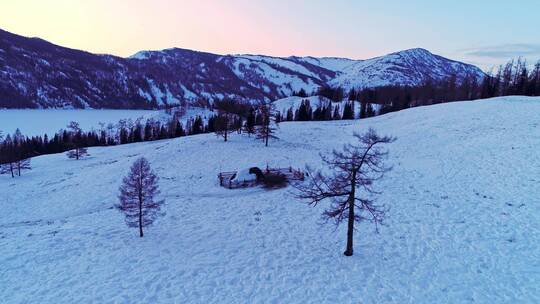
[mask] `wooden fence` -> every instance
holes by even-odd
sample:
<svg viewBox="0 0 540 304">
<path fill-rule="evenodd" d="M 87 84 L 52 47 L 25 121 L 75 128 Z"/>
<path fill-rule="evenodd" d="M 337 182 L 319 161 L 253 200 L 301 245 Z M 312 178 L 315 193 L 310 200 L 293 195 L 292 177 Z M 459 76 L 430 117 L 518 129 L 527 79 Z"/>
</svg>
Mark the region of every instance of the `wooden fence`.
<svg viewBox="0 0 540 304">
<path fill-rule="evenodd" d="M 246 181 L 234 180 L 234 177 L 236 177 L 237 171 L 227 171 L 225 172 L 221 172 L 218 174 L 218 178 L 220 186 L 225 187 L 230 189 L 237 188 L 250 187 L 255 186 L 261 182 L 257 180 L 250 180 Z M 267 167 L 266 169 L 262 170 L 263 174 L 280 174 L 285 176 L 288 181 L 297 180 L 304 180 L 305 176 L 303 171 L 291 167 L 281 168 L 271 168 Z"/>
</svg>

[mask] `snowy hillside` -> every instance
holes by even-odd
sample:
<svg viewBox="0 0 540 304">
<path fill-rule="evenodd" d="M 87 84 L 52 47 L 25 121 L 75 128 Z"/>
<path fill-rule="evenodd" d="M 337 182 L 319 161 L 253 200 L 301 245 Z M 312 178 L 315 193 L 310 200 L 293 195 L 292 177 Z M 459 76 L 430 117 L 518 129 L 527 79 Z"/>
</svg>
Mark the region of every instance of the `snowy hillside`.
<svg viewBox="0 0 540 304">
<path fill-rule="evenodd" d="M 477 67 L 443 58 L 422 49 L 407 50 L 368 60 L 354 60 L 343 58 L 285 57 L 281 58 L 259 55 L 222 55 L 177 48 L 173 48 L 156 51 L 141 51 L 127 58 L 123 58 L 110 55 L 98 55 L 62 47 L 38 38 L 28 38 L 0 30 L 0 108 L 68 108 L 156 109 L 167 105 L 183 103 L 189 104 L 201 99 L 215 100 L 227 97 L 249 101 L 273 100 L 286 97 L 301 89 L 311 93 L 321 86 L 342 86 L 346 88 L 373 87 L 384 85 L 418 85 L 427 79 L 440 80 L 456 75 L 458 83 L 470 74 L 482 78 L 483 74 Z"/>
<path fill-rule="evenodd" d="M 421 84 L 429 79 L 436 81 L 446 79 L 451 75 L 455 75 L 458 81 L 470 75 L 480 80 L 483 76 L 483 72 L 474 67 L 460 62 L 454 61 L 435 55 L 424 49 L 417 48 L 394 53 L 379 57 L 362 61 L 357 61 L 353 64 L 345 66 L 340 70 L 340 74 L 328 83 L 332 86 L 340 86 L 347 89 L 355 88 L 372 87 L 391 85 L 401 85 L 416 86 Z"/>
<path fill-rule="evenodd" d="M 227 143 L 211 134 L 89 150 L 90 157 L 80 161 L 69 160 L 63 155 L 40 156 L 32 160 L 34 169 L 15 179 L 0 175 L 0 285 L 2 303 L 432 303 L 540 303 L 540 259 L 540 191 L 538 174 L 540 163 L 540 98 L 508 97 L 477 101 L 449 103 L 415 108 L 362 120 L 296 123 L 282 123 L 278 131 L 279 140 L 271 141 L 269 148 L 247 136 L 234 134 Z M 389 217 L 378 235 L 370 224 L 358 225 L 354 257 L 343 257 L 346 226 L 319 225 L 324 204 L 314 208 L 297 201 L 289 188 L 269 191 L 259 188 L 229 190 L 218 186 L 216 174 L 221 171 L 268 165 L 302 167 L 307 164 L 320 168 L 319 153 L 325 153 L 351 140 L 352 131 L 365 131 L 370 125 L 381 133 L 397 136 L 398 140 L 390 146 L 389 162 L 395 169 L 377 184 L 383 192 L 379 199 L 390 207 Z M 167 215 L 146 231 L 141 240 L 134 229 L 126 227 L 121 214 L 112 209 L 121 179 L 138 156 L 146 156 L 158 174 Z"/>
</svg>

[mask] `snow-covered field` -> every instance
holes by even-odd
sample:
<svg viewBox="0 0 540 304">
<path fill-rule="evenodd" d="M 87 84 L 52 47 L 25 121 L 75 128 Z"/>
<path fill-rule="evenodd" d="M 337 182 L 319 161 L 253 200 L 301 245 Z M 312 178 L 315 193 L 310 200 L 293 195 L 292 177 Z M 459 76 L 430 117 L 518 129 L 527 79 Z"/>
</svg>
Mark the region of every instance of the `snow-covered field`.
<svg viewBox="0 0 540 304">
<path fill-rule="evenodd" d="M 234 135 L 226 143 L 212 134 L 105 148 L 90 148 L 90 158 L 79 161 L 68 160 L 63 154 L 33 158 L 33 170 L 18 178 L 0 175 L 0 300 L 7 303 L 540 303 L 540 98 L 509 97 L 488 100 L 443 104 L 406 110 L 364 120 L 297 123 L 282 123 L 278 131 L 279 140 L 271 142 L 269 147 L 244 135 Z M 216 176 L 217 172 L 255 166 L 320 166 L 319 152 L 327 152 L 350 140 L 352 132 L 366 130 L 370 125 L 382 133 L 397 136 L 398 140 L 389 146 L 394 170 L 378 185 L 384 192 L 379 199 L 390 207 L 389 217 L 378 235 L 370 224 L 357 225 L 354 257 L 343 257 L 346 226 L 320 225 L 320 215 L 325 205 L 313 208 L 295 200 L 291 188 L 269 191 L 259 188 L 232 190 L 219 187 Z M 141 240 L 136 231 L 125 226 L 122 215 L 113 208 L 121 178 L 138 156 L 146 156 L 159 175 L 167 215 L 146 231 Z"/>
</svg>

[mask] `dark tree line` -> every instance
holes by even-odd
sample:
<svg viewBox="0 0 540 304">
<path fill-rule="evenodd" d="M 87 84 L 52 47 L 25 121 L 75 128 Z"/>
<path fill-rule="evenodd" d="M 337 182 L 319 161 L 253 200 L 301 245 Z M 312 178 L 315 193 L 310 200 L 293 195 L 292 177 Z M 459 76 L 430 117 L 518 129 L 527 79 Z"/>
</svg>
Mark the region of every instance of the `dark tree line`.
<svg viewBox="0 0 540 304">
<path fill-rule="evenodd" d="M 42 136 L 23 136 L 18 129 L 13 135 L 8 134 L 0 142 L 0 173 L 8 173 L 20 175 L 20 171 L 29 168 L 29 158 L 41 155 L 60 153 L 68 151 L 68 157 L 78 159 L 86 154 L 86 147 L 99 146 L 109 146 L 179 137 L 189 135 L 209 132 L 209 128 L 202 117 L 198 116 L 189 120 L 185 128 L 179 120 L 173 119 L 163 124 L 157 121 L 149 120 L 144 124 L 139 121 L 133 122 L 122 120 L 115 126 L 111 125 L 98 131 L 82 131 L 76 122 L 72 122 L 65 130 L 61 130 L 51 137 L 46 134 Z"/>
<path fill-rule="evenodd" d="M 523 60 L 517 59 L 500 66 L 495 74 L 492 70 L 481 79 L 474 75 L 469 75 L 459 82 L 455 75 L 443 81 L 427 81 L 419 86 L 387 86 L 358 90 L 351 90 L 347 99 L 359 101 L 363 104 L 368 103 L 382 104 L 382 107 L 379 114 L 405 109 L 410 107 L 456 101 L 472 100 L 512 95 L 533 96 L 540 96 L 540 61 L 532 68 Z"/>
<path fill-rule="evenodd" d="M 357 118 L 355 117 L 364 118 L 374 116 L 376 114 L 371 105 L 366 103 L 360 103 L 360 115 L 356 115 L 355 107 L 358 105 L 355 101 L 348 101 L 343 104 L 343 109 L 341 109 L 341 103 L 325 102 L 320 103 L 316 108 L 313 108 L 309 100 L 306 99 L 301 101 L 301 102 L 297 109 L 291 107 L 284 113 L 277 113 L 277 118 L 281 121 L 315 121 L 338 120 L 349 120 Z"/>
<path fill-rule="evenodd" d="M 381 104 L 378 115 L 417 106 L 456 101 L 462 101 L 512 95 L 535 96 L 540 96 L 540 61 L 531 67 L 527 62 L 521 59 L 516 59 L 498 67 L 497 72 L 491 71 L 481 78 L 477 75 L 468 75 L 462 79 L 458 79 L 455 75 L 441 81 L 428 80 L 417 86 L 385 86 L 373 88 L 357 89 L 352 89 L 345 95 L 343 88 L 322 87 L 311 95 L 323 96 L 334 101 L 340 101 L 346 99 L 360 103 L 359 119 L 376 115 L 369 104 Z M 296 96 L 306 97 L 305 91 L 295 92 Z M 285 120 L 308 120 L 303 115 L 300 119 L 294 118 Z M 295 116 L 287 113 L 287 119 Z"/>
<path fill-rule="evenodd" d="M 478 93 L 481 98 L 488 98 L 492 97 L 513 95 L 536 96 L 540 96 L 540 61 L 535 64 L 533 68 L 529 68 L 527 62 L 521 59 L 509 61 L 506 65 L 499 67 L 497 73 L 490 72 L 487 77 L 483 81 Z"/>
<path fill-rule="evenodd" d="M 162 123 L 158 121 L 148 120 L 144 123 L 139 120 L 134 122 L 126 120 L 120 120 L 117 125 L 102 126 L 101 130 L 83 131 L 76 122 L 72 122 L 65 129 L 58 132 L 51 137 L 47 135 L 26 137 L 18 130 L 12 135 L 8 133 L 0 143 L 0 172 L 14 175 L 20 175 L 21 170 L 30 169 L 29 158 L 41 155 L 68 152 L 68 158 L 79 159 L 87 154 L 86 147 L 103 146 L 110 146 L 180 137 L 205 133 L 215 133 L 227 140 L 230 134 L 234 132 L 252 135 L 268 144 L 269 139 L 277 138 L 275 134 L 277 124 L 282 121 L 299 121 L 349 119 L 355 119 L 355 106 L 353 101 L 346 103 L 342 109 L 337 105 L 330 103 L 321 103 L 317 108 L 313 109 L 308 100 L 304 100 L 296 110 L 290 109 L 285 116 L 275 110 L 272 103 L 261 103 L 256 105 L 230 100 L 223 100 L 215 103 L 214 110 L 218 113 L 209 117 L 206 122 L 200 115 L 189 119 L 185 126 L 176 118 L 172 118 L 168 122 Z"/>
<path fill-rule="evenodd" d="M 30 147 L 25 146 L 25 138 L 18 128 L 13 135 L 8 134 L 4 139 L 1 133 L 0 136 L 0 174 L 10 174 L 12 178 L 16 175 L 21 176 L 22 171 L 31 169 L 30 162 L 31 152 Z"/>
<path fill-rule="evenodd" d="M 214 132 L 219 136 L 223 137 L 226 142 L 230 134 L 234 132 L 240 133 L 245 132 L 249 135 L 255 134 L 256 138 L 264 141 L 266 146 L 268 146 L 269 139 L 276 139 L 275 133 L 277 124 L 281 121 L 279 113 L 275 111 L 273 103 L 269 102 L 261 102 L 257 105 L 231 100 L 224 100 L 215 103 L 214 108 L 218 114 L 210 117 L 208 122 L 209 132 Z"/>
<path fill-rule="evenodd" d="M 127 120 L 121 120 L 115 125 L 102 126 L 101 130 L 83 131 L 76 122 L 71 122 L 66 129 L 61 130 L 51 137 L 47 135 L 29 137 L 23 136 L 18 129 L 13 135 L 9 134 L 0 138 L 0 173 L 10 173 L 13 177 L 20 174 L 21 170 L 30 169 L 30 158 L 35 156 L 67 152 L 68 158 L 79 159 L 87 154 L 86 148 L 96 146 L 110 146 L 133 143 L 166 139 L 214 132 L 226 139 L 231 132 L 244 132 L 254 135 L 268 143 L 268 139 L 275 138 L 275 124 L 280 120 L 275 118 L 275 112 L 270 103 L 256 106 L 231 100 L 223 100 L 215 103 L 214 108 L 218 113 L 211 116 L 206 120 L 201 116 L 197 116 L 188 120 L 185 127 L 175 116 L 165 123 L 149 119 L 143 124 L 140 119 L 134 122 Z"/>
</svg>

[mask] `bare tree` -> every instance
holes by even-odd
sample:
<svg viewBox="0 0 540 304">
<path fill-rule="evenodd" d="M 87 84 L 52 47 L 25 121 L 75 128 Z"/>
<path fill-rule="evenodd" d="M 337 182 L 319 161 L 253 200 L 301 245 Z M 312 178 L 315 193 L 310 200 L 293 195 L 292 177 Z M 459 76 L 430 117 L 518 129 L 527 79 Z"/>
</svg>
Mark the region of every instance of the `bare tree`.
<svg viewBox="0 0 540 304">
<path fill-rule="evenodd" d="M 21 171 L 24 170 L 31 170 L 31 163 L 30 158 L 25 158 L 27 159 L 20 159 L 15 162 L 15 168 L 16 168 L 18 172 L 18 176 L 21 176 Z"/>
<path fill-rule="evenodd" d="M 264 140 L 266 146 L 268 146 L 269 138 L 276 139 L 279 138 L 273 134 L 275 134 L 277 124 L 275 118 L 276 113 L 274 104 L 270 102 L 261 102 L 258 107 L 258 111 L 261 119 L 260 124 L 256 126 L 255 130 L 256 138 Z"/>
<path fill-rule="evenodd" d="M 67 152 L 66 154 L 70 159 L 74 159 L 78 160 L 83 157 L 88 155 L 87 148 L 81 147 L 75 147 L 74 149 Z"/>
<path fill-rule="evenodd" d="M 343 253 L 347 256 L 353 255 L 353 244 L 354 222 L 366 220 L 375 223 L 378 230 L 378 224 L 382 223 L 386 210 L 385 206 L 376 204 L 374 196 L 380 194 L 373 187 L 374 182 L 382 178 L 391 168 L 384 164 L 384 160 L 389 152 L 381 146 L 393 142 L 395 138 L 387 136 L 380 137 L 371 127 L 365 134 L 354 133 L 354 137 L 358 142 L 345 145 L 341 151 L 334 150 L 330 156 L 320 156 L 330 170 L 329 174 L 318 171 L 313 171 L 308 168 L 308 181 L 304 184 L 299 184 L 295 186 L 299 191 L 297 197 L 303 200 L 307 200 L 309 204 L 314 206 L 323 201 L 329 200 L 331 203 L 329 208 L 325 210 L 322 216 L 327 221 L 332 219 L 337 226 L 346 219 L 348 223 L 346 251 Z"/>
<path fill-rule="evenodd" d="M 10 134 L 8 134 L 0 147 L 0 174 L 5 174 L 10 173 L 12 178 L 16 177 L 14 173 L 15 167 L 14 163 L 15 159 L 15 146 L 13 142 Z"/>
<path fill-rule="evenodd" d="M 147 227 L 153 223 L 157 217 L 163 215 L 161 208 L 165 200 L 155 200 L 155 196 L 159 194 L 158 183 L 158 178 L 151 168 L 149 163 L 143 156 L 135 161 L 131 167 L 129 174 L 125 177 L 120 188 L 119 202 L 115 207 L 125 214 L 125 221 L 128 227 L 138 227 L 140 236 L 143 237 L 143 227 Z"/>
<path fill-rule="evenodd" d="M 23 144 L 24 138 L 18 128 L 12 136 L 8 134 L 8 135 L 4 141 L 0 141 L 0 174 L 4 174 L 9 173 L 14 178 L 16 172 L 18 176 L 21 176 L 21 170 L 31 170 L 30 161 L 31 152 L 27 150 Z"/>
<path fill-rule="evenodd" d="M 227 142 L 229 135 L 229 134 L 234 132 L 233 127 L 233 115 L 228 113 L 221 113 L 214 117 L 214 124 L 215 134 L 224 138 L 224 141 Z"/>
<path fill-rule="evenodd" d="M 87 156 L 87 148 L 82 147 L 82 130 L 77 122 L 71 121 L 67 127 L 68 131 L 70 135 L 70 144 L 73 149 L 67 152 L 68 158 L 78 160 L 82 157 Z"/>
</svg>

